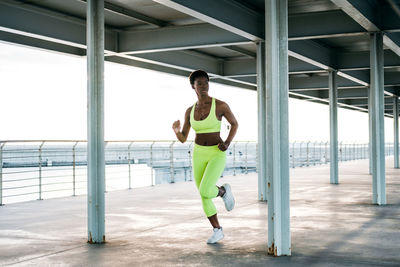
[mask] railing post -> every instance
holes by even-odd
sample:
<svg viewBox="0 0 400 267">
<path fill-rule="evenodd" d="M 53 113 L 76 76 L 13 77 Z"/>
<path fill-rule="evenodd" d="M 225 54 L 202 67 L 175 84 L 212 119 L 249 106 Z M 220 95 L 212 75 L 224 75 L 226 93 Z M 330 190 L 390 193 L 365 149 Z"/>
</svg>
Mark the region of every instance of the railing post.
<svg viewBox="0 0 400 267">
<path fill-rule="evenodd" d="M 346 161 L 348 161 L 352 158 L 350 156 L 352 155 L 349 155 L 350 151 L 349 152 L 350 149 L 349 148 L 350 144 L 345 144 L 345 149 L 346 153 L 344 154 L 346 154 L 345 158 L 346 156 Z"/>
<path fill-rule="evenodd" d="M 46 141 L 42 141 L 42 142 L 39 148 L 39 200 L 42 200 L 42 148 L 45 142 Z"/>
<path fill-rule="evenodd" d="M 349 145 L 350 146 L 350 150 L 349 148 L 350 152 L 350 160 L 354 160 L 354 143 Z"/>
<path fill-rule="evenodd" d="M 350 161 L 353 160 L 353 148 L 352 144 L 349 144 L 349 159 Z"/>
<path fill-rule="evenodd" d="M 360 151 L 361 149 L 360 158 L 363 159 L 364 159 L 364 145 L 362 144 L 360 144 Z"/>
<path fill-rule="evenodd" d="M 189 157 L 190 171 L 190 176 L 189 181 L 192 181 L 192 160 L 191 147 L 193 144 L 193 142 L 191 142 L 189 146 L 189 150 L 188 153 Z"/>
<path fill-rule="evenodd" d="M 359 153 L 359 159 L 363 159 L 363 145 L 361 144 L 359 144 L 359 148 L 360 152 L 359 151 L 360 155 Z"/>
<path fill-rule="evenodd" d="M 245 171 L 247 175 L 248 173 L 248 145 L 249 141 L 248 141 L 245 146 Z"/>
<path fill-rule="evenodd" d="M 365 144 L 363 146 L 364 159 L 367 159 L 368 157 L 368 146 L 369 145 Z"/>
<path fill-rule="evenodd" d="M 350 146 L 349 151 L 350 149 L 350 160 L 354 160 L 354 143 L 349 145 Z"/>
<path fill-rule="evenodd" d="M 316 144 L 316 142 L 314 142 L 313 145 L 313 163 L 314 167 L 316 164 L 316 154 L 315 152 L 316 148 L 315 150 Z"/>
<path fill-rule="evenodd" d="M 256 171 L 258 174 L 260 166 L 259 165 L 259 156 L 258 149 L 259 151 L 258 142 L 256 142 Z"/>
<path fill-rule="evenodd" d="M 368 157 L 368 145 L 366 144 L 364 144 L 364 158 L 367 159 Z"/>
<path fill-rule="evenodd" d="M 296 141 L 291 145 L 293 145 L 292 150 L 292 165 L 294 169 L 295 167 L 295 147 Z"/>
<path fill-rule="evenodd" d="M 341 161 L 346 161 L 346 144 L 344 144 L 345 145 L 342 145 L 343 154 L 342 157 L 343 155 L 343 160 Z"/>
<path fill-rule="evenodd" d="M 310 141 L 308 141 L 306 145 L 306 149 L 307 159 L 307 166 L 309 166 L 309 147 Z"/>
<path fill-rule="evenodd" d="M 349 154 L 350 160 L 354 160 L 354 157 L 353 152 L 354 154 L 353 148 L 353 144 L 349 144 Z"/>
<path fill-rule="evenodd" d="M 302 167 L 303 166 L 302 161 L 302 143 L 304 142 L 300 142 L 299 147 L 299 167 Z"/>
<path fill-rule="evenodd" d="M 130 150 L 133 143 L 132 141 L 128 146 L 128 163 L 129 179 L 129 185 L 128 189 L 129 189 L 133 188 L 131 186 L 131 164 L 130 166 L 131 161 L 131 157 Z"/>
<path fill-rule="evenodd" d="M 107 168 L 107 153 L 106 148 L 107 150 L 108 141 L 105 141 L 104 144 L 104 158 L 105 168 L 104 183 L 104 192 L 107 193 L 107 182 L 106 178 L 107 174 L 106 176 L 107 170 L 106 172 Z"/>
<path fill-rule="evenodd" d="M 359 155 L 358 157 L 359 153 L 359 145 L 357 144 L 355 144 L 355 159 L 358 160 L 358 159 Z"/>
<path fill-rule="evenodd" d="M 150 147 L 150 158 L 151 174 L 151 185 L 154 186 L 155 184 L 154 176 L 153 163 L 153 147 L 155 142 L 154 140 Z"/>
<path fill-rule="evenodd" d="M 72 150 L 73 152 L 73 196 L 76 196 L 76 149 L 75 149 L 77 145 L 79 142 L 78 140 L 74 145 Z"/>
<path fill-rule="evenodd" d="M 364 143 L 363 148 L 364 152 L 363 150 L 364 155 L 364 159 L 368 158 L 367 157 L 367 144 L 366 146 Z"/>
<path fill-rule="evenodd" d="M 236 176 L 236 146 L 237 140 L 234 144 L 233 149 L 233 166 L 234 172 L 233 176 Z"/>
<path fill-rule="evenodd" d="M 343 161 L 343 153 L 342 155 L 343 151 L 342 142 L 340 142 L 339 147 L 340 145 L 340 150 L 339 148 L 340 154 L 340 161 Z"/>
<path fill-rule="evenodd" d="M 322 163 L 322 142 L 319 142 L 319 158 L 318 156 L 319 161 L 319 165 L 323 164 Z"/>
<path fill-rule="evenodd" d="M 350 162 L 352 159 L 351 144 L 348 144 L 347 147 L 347 157 Z"/>
<path fill-rule="evenodd" d="M 3 190 L 2 183 L 3 179 L 2 177 L 3 161 L 3 147 L 4 147 L 6 143 L 2 143 L 4 144 L 1 144 L 0 149 L 0 206 L 4 205 L 3 204 Z"/>
<path fill-rule="evenodd" d="M 325 162 L 327 165 L 328 161 L 328 156 L 327 158 L 328 154 L 328 142 L 325 142 Z M 329 157 L 329 161 L 330 163 L 330 159 Z"/>
<path fill-rule="evenodd" d="M 364 159 L 365 157 L 365 145 L 363 144 L 361 144 L 361 158 Z"/>
<path fill-rule="evenodd" d="M 170 146 L 170 171 L 171 179 L 170 183 L 174 183 L 175 182 L 174 179 L 174 165 L 173 150 L 173 146 L 176 141 L 173 141 Z"/>
<path fill-rule="evenodd" d="M 358 144 L 356 144 L 356 159 L 358 160 L 360 157 L 360 145 Z"/>
</svg>

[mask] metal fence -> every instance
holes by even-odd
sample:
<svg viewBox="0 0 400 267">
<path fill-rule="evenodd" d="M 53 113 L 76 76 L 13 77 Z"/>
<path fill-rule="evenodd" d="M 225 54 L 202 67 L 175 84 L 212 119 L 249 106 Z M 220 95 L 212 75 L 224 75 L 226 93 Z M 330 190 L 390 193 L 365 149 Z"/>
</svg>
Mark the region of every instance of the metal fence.
<svg viewBox="0 0 400 267">
<path fill-rule="evenodd" d="M 75 140 L 71 141 L 45 141 L 0 141 L 0 204 L 64 196 L 75 196 L 87 193 L 87 145 L 86 141 Z M 182 144 L 176 141 L 159 141 L 149 140 L 147 141 L 105 141 L 106 183 L 106 191 L 128 189 L 165 183 L 172 183 L 182 181 L 192 181 L 192 157 L 193 140 Z M 233 142 L 227 151 L 227 160 L 226 167 L 222 176 L 228 175 L 245 174 L 257 171 L 257 143 L 253 141 L 242 141 L 240 142 Z M 329 142 L 294 142 L 289 145 L 290 167 L 304 167 L 329 163 Z M 339 161 L 345 161 L 369 158 L 368 144 L 345 143 L 340 142 L 339 147 Z M 393 144 L 385 144 L 386 155 L 393 155 Z"/>
</svg>

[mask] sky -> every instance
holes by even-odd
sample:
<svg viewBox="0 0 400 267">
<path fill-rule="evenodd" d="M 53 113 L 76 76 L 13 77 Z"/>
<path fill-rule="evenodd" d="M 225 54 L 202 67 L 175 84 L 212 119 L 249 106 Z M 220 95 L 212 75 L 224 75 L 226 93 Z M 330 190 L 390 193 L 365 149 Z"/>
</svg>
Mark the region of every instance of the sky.
<svg viewBox="0 0 400 267">
<path fill-rule="evenodd" d="M 0 42 L 0 75 L 1 79 L 0 94 L 0 140 L 87 140 L 87 99 L 86 58 L 57 53 Z M 171 124 L 178 118 L 183 126 L 184 113 L 186 109 L 194 104 L 197 99 L 194 91 L 190 86 L 188 78 L 109 62 L 105 62 L 105 140 L 176 140 Z M 329 106 L 290 98 L 289 103 L 289 141 L 322 141 L 329 141 Z M 209 95 L 227 102 L 239 123 L 239 128 L 234 141 L 257 141 L 257 91 L 242 89 L 210 82 Z M 345 142 L 368 143 L 368 114 L 339 108 L 338 113 L 338 131 L 339 141 Z M 385 117 L 385 142 L 393 142 L 393 119 Z M 222 138 L 228 135 L 227 122 L 223 120 Z M 194 140 L 194 131 L 190 130 L 189 140 Z"/>
</svg>

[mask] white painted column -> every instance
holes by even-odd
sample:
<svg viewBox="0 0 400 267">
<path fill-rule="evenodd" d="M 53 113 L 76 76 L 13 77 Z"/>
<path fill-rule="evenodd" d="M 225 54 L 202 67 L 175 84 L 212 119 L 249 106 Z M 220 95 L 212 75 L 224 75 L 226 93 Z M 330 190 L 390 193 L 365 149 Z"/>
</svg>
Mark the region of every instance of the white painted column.
<svg viewBox="0 0 400 267">
<path fill-rule="evenodd" d="M 288 13 L 287 0 L 265 0 L 265 28 L 266 56 L 266 82 L 267 112 L 267 171 L 268 183 L 267 188 L 268 210 L 268 252 L 276 256 L 287 255 L 291 255 L 290 213 L 289 188 L 289 149 L 288 126 Z"/>
<path fill-rule="evenodd" d="M 373 158 L 372 153 L 372 104 L 371 102 L 372 96 L 371 94 L 372 92 L 370 88 L 368 88 L 368 110 L 369 128 L 369 142 L 368 146 L 369 160 L 369 174 L 373 174 L 374 163 L 372 159 Z"/>
<path fill-rule="evenodd" d="M 88 156 L 88 226 L 88 239 L 89 243 L 101 243 L 105 242 L 105 198 L 104 194 L 105 188 L 105 163 L 104 140 L 104 0 L 87 0 L 87 52 L 88 94 L 88 111 L 87 115 L 88 125 L 88 146 L 87 150 Z"/>
<path fill-rule="evenodd" d="M 373 203 L 380 205 L 386 204 L 385 164 L 385 154 L 384 131 L 384 81 L 383 48 L 383 37 L 382 33 L 373 33 L 370 37 L 370 69 L 371 67 L 370 80 L 371 85 L 370 88 L 371 119 L 372 131 L 372 152 L 373 172 L 372 174 L 373 178 Z"/>
<path fill-rule="evenodd" d="M 394 168 L 400 168 L 399 165 L 399 101 L 397 96 L 395 96 L 393 100 L 393 109 L 394 129 Z"/>
<path fill-rule="evenodd" d="M 266 90 L 265 75 L 266 77 L 265 63 L 265 42 L 257 42 L 257 89 L 258 111 L 258 199 L 262 201 L 267 201 L 267 179 L 266 172 L 267 168 L 266 151 Z"/>
<path fill-rule="evenodd" d="M 329 71 L 329 101 L 330 123 L 330 184 L 338 184 L 338 133 L 337 110 L 337 82 L 336 84 L 337 76 L 337 71 Z"/>
</svg>

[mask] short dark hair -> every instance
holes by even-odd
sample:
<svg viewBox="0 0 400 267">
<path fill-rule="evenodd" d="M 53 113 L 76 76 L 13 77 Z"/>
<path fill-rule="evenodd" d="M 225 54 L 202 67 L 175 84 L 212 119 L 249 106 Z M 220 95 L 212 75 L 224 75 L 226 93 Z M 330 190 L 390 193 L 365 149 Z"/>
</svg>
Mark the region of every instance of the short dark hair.
<svg viewBox="0 0 400 267">
<path fill-rule="evenodd" d="M 207 73 L 205 71 L 201 70 L 197 70 L 195 71 L 194 71 L 190 74 L 189 79 L 191 84 L 193 85 L 195 81 L 196 78 L 202 77 L 206 77 L 209 82 L 209 77 Z"/>
</svg>

